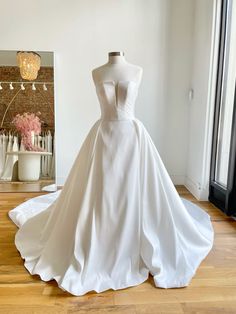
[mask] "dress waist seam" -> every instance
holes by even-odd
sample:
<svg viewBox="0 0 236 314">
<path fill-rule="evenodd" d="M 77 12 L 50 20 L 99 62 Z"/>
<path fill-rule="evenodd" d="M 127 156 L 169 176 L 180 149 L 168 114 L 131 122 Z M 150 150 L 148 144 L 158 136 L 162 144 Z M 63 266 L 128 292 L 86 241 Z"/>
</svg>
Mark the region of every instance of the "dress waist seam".
<svg viewBox="0 0 236 314">
<path fill-rule="evenodd" d="M 134 117 L 120 118 L 111 118 L 101 117 L 100 120 L 103 121 L 123 121 L 136 120 L 136 118 Z"/>
</svg>

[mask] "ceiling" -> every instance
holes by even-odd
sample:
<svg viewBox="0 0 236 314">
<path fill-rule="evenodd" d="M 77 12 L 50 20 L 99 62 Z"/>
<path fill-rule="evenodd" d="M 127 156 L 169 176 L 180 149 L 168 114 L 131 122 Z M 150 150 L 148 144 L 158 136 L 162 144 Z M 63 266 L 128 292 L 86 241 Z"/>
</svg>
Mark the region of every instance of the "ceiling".
<svg viewBox="0 0 236 314">
<path fill-rule="evenodd" d="M 0 66 L 17 66 L 16 55 L 17 51 L 14 51 L 0 50 Z M 36 52 L 41 56 L 41 66 L 53 66 L 53 52 L 49 52 L 35 51 Z"/>
</svg>

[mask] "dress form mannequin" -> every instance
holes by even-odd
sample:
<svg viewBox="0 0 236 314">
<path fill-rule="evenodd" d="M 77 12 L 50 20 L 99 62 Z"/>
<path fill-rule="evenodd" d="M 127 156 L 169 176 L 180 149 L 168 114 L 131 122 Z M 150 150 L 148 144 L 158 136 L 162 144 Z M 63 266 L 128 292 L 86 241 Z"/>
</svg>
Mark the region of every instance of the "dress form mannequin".
<svg viewBox="0 0 236 314">
<path fill-rule="evenodd" d="M 141 67 L 128 63 L 125 58 L 123 52 L 110 52 L 108 55 L 108 62 L 105 64 L 93 70 L 92 73 L 93 79 L 95 84 L 101 81 L 113 81 L 116 83 L 119 81 L 135 81 L 137 85 L 139 85 L 141 81 L 143 71 Z"/>
</svg>

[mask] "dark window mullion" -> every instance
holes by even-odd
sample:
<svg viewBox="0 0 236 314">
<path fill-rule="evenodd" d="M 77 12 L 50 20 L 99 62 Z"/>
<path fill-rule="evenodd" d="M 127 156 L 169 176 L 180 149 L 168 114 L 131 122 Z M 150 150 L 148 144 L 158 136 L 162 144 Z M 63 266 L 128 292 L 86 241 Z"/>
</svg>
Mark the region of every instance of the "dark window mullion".
<svg viewBox="0 0 236 314">
<path fill-rule="evenodd" d="M 226 22 L 227 2 L 229 1 L 222 1 L 221 10 L 221 16 L 220 31 L 221 29 L 219 44 L 218 70 L 217 71 L 216 94 L 215 106 L 214 119 L 213 135 L 212 146 L 211 170 L 211 174 L 210 179 L 213 183 L 215 181 L 216 161 L 217 151 L 218 131 L 219 125 L 220 109 L 222 92 L 223 72 L 224 66 L 225 44 L 226 26 L 227 20 Z"/>
<path fill-rule="evenodd" d="M 218 64 L 217 73 L 216 89 L 215 106 L 213 127 L 212 148 L 210 175 L 209 200 L 229 216 L 236 216 L 236 87 L 235 85 L 234 100 L 234 105 L 233 110 L 231 130 L 230 149 L 227 178 L 226 186 L 222 185 L 220 181 L 218 181 L 218 174 L 216 165 L 219 166 L 219 160 L 216 152 L 220 153 L 218 147 L 220 140 L 218 140 L 220 132 L 220 127 L 224 125 L 221 120 L 224 114 L 223 110 L 225 110 L 225 104 L 227 88 L 226 74 L 228 77 L 229 58 L 231 30 L 232 8 L 232 0 L 222 0 L 221 5 L 221 16 L 220 27 Z"/>
</svg>

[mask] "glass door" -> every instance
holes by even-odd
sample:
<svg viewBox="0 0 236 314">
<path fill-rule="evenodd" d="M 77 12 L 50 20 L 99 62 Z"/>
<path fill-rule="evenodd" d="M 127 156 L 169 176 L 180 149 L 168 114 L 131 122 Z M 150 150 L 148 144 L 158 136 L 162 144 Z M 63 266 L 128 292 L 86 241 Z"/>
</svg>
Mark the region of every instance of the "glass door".
<svg viewBox="0 0 236 314">
<path fill-rule="evenodd" d="M 213 134 L 212 151 L 211 164 L 210 183 L 209 200 L 228 215 L 232 216 L 236 215 L 236 95 L 235 91 L 236 73 L 236 0 L 222 0 L 221 19 L 218 68 L 215 104 L 214 125 Z"/>
</svg>

